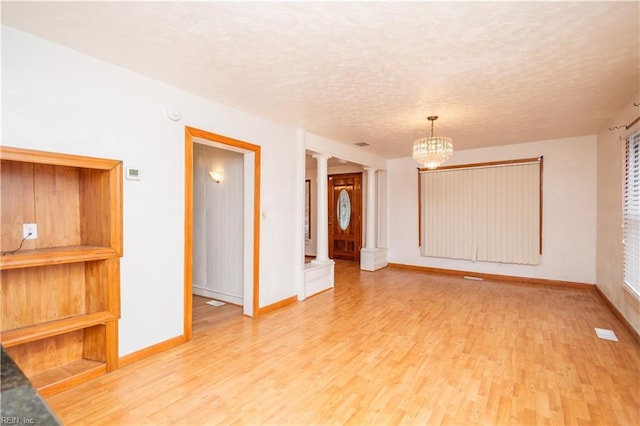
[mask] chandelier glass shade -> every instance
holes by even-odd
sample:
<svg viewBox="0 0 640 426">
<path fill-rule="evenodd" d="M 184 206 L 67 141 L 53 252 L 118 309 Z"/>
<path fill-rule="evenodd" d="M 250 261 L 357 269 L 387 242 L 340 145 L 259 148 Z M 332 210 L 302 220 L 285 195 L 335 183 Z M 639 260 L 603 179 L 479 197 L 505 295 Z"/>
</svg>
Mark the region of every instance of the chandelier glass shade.
<svg viewBox="0 0 640 426">
<path fill-rule="evenodd" d="M 418 139 L 413 142 L 413 158 L 419 163 L 428 169 L 434 169 L 449 159 L 453 154 L 453 143 L 451 138 L 443 136 L 433 136 L 433 122 L 439 117 L 435 116 L 429 116 L 428 119 L 431 123 L 431 136 Z"/>
</svg>

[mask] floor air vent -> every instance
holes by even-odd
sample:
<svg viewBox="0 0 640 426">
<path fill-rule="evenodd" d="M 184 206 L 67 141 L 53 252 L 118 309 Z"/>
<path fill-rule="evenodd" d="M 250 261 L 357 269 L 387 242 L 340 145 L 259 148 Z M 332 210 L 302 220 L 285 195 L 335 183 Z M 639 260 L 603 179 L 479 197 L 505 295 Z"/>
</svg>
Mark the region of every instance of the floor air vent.
<svg viewBox="0 0 640 426">
<path fill-rule="evenodd" d="M 618 339 L 613 330 L 606 329 L 594 328 L 597 335 L 600 339 L 610 340 L 613 341 L 618 341 Z"/>
</svg>

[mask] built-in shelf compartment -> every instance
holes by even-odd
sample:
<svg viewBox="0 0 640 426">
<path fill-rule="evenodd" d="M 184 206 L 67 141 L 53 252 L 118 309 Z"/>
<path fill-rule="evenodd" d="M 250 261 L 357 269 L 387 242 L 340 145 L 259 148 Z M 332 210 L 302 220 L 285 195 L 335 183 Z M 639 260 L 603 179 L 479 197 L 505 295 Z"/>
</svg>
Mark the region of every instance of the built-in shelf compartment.
<svg viewBox="0 0 640 426">
<path fill-rule="evenodd" d="M 30 379 L 35 388 L 39 390 L 47 388 L 60 390 L 64 383 L 72 385 L 108 371 L 107 364 L 108 357 L 105 351 L 109 325 L 113 325 L 115 321 L 109 321 L 104 324 L 100 324 L 63 332 L 39 339 L 34 339 L 11 346 L 5 345 L 5 349 Z"/>
</svg>

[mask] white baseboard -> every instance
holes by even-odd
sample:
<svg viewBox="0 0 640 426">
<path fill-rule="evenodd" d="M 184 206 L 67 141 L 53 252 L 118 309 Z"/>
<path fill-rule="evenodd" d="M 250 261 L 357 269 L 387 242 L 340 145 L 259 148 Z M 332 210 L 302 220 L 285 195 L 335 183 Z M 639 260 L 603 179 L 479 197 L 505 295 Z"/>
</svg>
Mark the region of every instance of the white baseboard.
<svg viewBox="0 0 640 426">
<path fill-rule="evenodd" d="M 235 295 L 217 291 L 213 290 L 207 289 L 200 285 L 193 284 L 192 289 L 192 293 L 199 296 L 215 299 L 221 301 L 232 304 L 243 306 L 243 297 L 240 295 Z"/>
</svg>

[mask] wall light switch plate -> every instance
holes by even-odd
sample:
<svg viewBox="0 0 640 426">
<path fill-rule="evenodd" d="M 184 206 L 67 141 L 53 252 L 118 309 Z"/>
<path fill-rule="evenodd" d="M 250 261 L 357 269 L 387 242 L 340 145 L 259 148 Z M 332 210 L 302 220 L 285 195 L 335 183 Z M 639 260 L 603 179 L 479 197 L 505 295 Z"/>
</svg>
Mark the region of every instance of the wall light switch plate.
<svg viewBox="0 0 640 426">
<path fill-rule="evenodd" d="M 23 224 L 23 238 L 28 240 L 37 239 L 37 224 L 33 223 L 28 223 L 30 224 Z"/>
<path fill-rule="evenodd" d="M 124 170 L 126 170 L 125 177 L 129 180 L 140 180 L 141 178 L 141 170 L 137 167 L 133 167 L 129 166 Z"/>
</svg>

